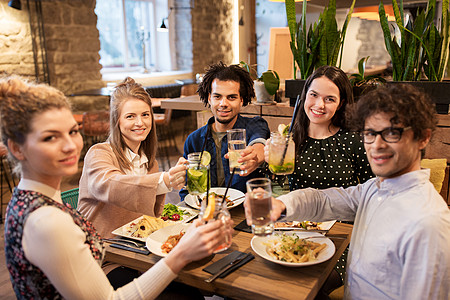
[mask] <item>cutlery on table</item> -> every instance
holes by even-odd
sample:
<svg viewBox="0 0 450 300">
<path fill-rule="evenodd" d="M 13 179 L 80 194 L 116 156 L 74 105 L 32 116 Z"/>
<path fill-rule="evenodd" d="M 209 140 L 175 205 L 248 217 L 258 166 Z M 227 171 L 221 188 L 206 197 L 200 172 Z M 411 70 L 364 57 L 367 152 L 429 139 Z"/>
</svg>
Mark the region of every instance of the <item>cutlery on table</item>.
<svg viewBox="0 0 450 300">
<path fill-rule="evenodd" d="M 143 243 L 139 243 L 134 241 L 117 238 L 110 238 L 108 239 L 103 239 L 103 241 L 110 243 L 117 243 L 124 244 L 127 246 L 133 245 L 133 246 L 137 248 L 141 248 L 145 247 L 145 244 Z"/>
<path fill-rule="evenodd" d="M 248 253 L 241 253 L 232 261 L 226 265 L 220 270 L 215 274 L 205 280 L 205 282 L 209 283 L 213 281 L 218 277 L 245 259 L 250 255 L 252 254 Z"/>
<path fill-rule="evenodd" d="M 325 238 L 334 239 L 332 238 L 339 239 L 347 239 L 347 236 L 339 235 L 325 235 L 321 236 L 314 236 L 302 237 L 299 238 L 303 239 L 308 239 L 321 238 Z"/>
<path fill-rule="evenodd" d="M 150 254 L 150 251 L 146 249 L 142 248 L 136 248 L 132 246 L 127 245 L 118 243 L 114 243 L 110 244 L 111 247 L 120 249 L 137 253 L 146 255 Z"/>
</svg>

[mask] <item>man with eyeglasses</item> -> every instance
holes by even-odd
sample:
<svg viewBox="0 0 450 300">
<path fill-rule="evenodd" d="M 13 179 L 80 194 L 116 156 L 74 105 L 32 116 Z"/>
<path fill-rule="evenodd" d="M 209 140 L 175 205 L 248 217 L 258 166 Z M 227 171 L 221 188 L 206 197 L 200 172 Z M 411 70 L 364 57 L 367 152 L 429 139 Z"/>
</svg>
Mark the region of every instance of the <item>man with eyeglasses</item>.
<svg viewBox="0 0 450 300">
<path fill-rule="evenodd" d="M 434 105 L 425 94 L 408 85 L 392 85 L 387 87 L 381 87 L 367 94 L 360 99 L 349 115 L 350 126 L 361 133 L 368 159 L 373 172 L 377 177 L 357 186 L 346 188 L 333 188 L 322 190 L 309 189 L 297 190 L 273 200 L 272 219 L 276 220 L 284 211 L 288 220 L 302 220 L 323 221 L 337 219 L 355 221 L 349 251 L 345 289 L 345 299 L 450 299 L 450 212 L 447 205 L 429 181 L 430 171 L 420 167 L 421 156 L 436 126 L 435 110 Z M 247 201 L 245 204 L 248 222 L 250 214 Z"/>
</svg>

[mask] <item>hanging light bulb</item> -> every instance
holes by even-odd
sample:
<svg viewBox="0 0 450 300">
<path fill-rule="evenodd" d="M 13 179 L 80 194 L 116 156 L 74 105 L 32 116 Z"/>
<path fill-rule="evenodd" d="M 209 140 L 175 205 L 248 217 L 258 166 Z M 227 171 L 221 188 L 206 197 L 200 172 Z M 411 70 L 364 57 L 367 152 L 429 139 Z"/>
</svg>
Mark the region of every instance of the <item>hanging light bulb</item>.
<svg viewBox="0 0 450 300">
<path fill-rule="evenodd" d="M 157 31 L 160 32 L 168 32 L 168 30 L 167 26 L 166 26 L 164 21 L 166 21 L 164 20 L 168 18 L 163 18 L 162 21 L 162 23 L 158 29 L 157 27 Z"/>
<path fill-rule="evenodd" d="M 19 0 L 11 0 L 10 2 L 9 0 L 8 6 L 11 6 L 9 7 L 14 8 L 18 10 L 21 10 L 21 1 Z"/>
</svg>

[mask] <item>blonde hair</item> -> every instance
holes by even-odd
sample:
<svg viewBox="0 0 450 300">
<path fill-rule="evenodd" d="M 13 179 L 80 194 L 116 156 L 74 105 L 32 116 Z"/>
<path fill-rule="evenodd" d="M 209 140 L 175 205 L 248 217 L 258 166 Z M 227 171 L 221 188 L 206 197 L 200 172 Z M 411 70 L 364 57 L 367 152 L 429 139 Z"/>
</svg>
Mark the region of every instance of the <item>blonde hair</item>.
<svg viewBox="0 0 450 300">
<path fill-rule="evenodd" d="M 147 170 L 151 169 L 156 160 L 157 142 L 156 130 L 152 108 L 151 102 L 151 98 L 142 86 L 142 85 L 135 82 L 133 78 L 127 77 L 125 80 L 116 86 L 111 96 L 110 103 L 110 132 L 108 140 L 118 160 L 121 170 L 130 169 L 132 168 L 131 162 L 126 159 L 125 152 L 127 146 L 120 131 L 119 125 L 120 111 L 125 101 L 132 99 L 136 99 L 141 100 L 148 104 L 150 108 L 150 112 L 152 120 L 152 128 L 146 139 L 140 145 L 139 153 L 144 153 L 148 159 Z"/>
<path fill-rule="evenodd" d="M 31 124 L 34 116 L 54 108 L 59 109 L 64 108 L 71 109 L 70 105 L 65 96 L 62 92 L 52 87 L 45 84 L 40 84 L 29 82 L 17 76 L 0 78 L 0 129 L 2 141 L 7 148 L 8 146 L 8 139 L 20 145 L 25 143 L 27 134 L 31 132 Z M 16 158 L 9 154 L 8 157 L 17 167 L 15 171 L 20 171 L 20 167 L 17 163 Z"/>
</svg>

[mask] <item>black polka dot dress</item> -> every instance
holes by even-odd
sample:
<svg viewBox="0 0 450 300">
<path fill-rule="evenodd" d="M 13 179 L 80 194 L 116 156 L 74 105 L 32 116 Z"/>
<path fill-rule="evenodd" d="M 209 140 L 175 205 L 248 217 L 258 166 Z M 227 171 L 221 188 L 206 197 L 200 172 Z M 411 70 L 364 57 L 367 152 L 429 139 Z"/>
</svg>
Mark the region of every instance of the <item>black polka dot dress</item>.
<svg viewBox="0 0 450 300">
<path fill-rule="evenodd" d="M 293 173 L 289 177 L 290 191 L 310 187 L 312 188 L 323 189 L 331 187 L 347 187 L 363 183 L 374 176 L 370 168 L 363 145 L 359 134 L 340 129 L 335 135 L 324 139 L 307 138 L 302 153 L 296 157 L 296 167 Z"/>
</svg>

